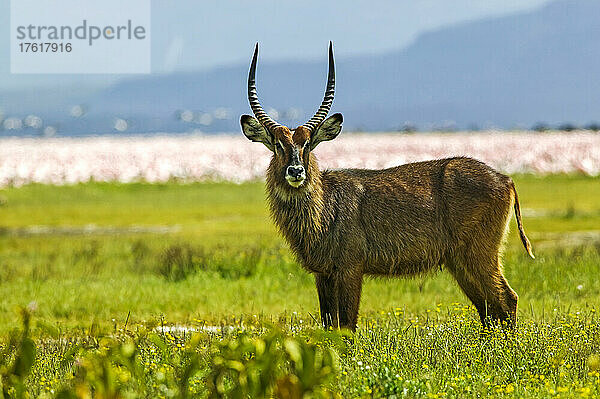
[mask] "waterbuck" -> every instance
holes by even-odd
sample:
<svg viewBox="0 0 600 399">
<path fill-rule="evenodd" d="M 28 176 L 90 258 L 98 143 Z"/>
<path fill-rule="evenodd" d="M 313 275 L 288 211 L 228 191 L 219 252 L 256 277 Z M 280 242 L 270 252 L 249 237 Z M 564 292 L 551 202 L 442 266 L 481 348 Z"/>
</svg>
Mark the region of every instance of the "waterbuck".
<svg viewBox="0 0 600 399">
<path fill-rule="evenodd" d="M 248 98 L 255 117 L 242 115 L 241 126 L 246 137 L 252 141 L 263 143 L 273 154 L 267 171 L 266 186 L 272 218 L 303 267 L 315 275 L 322 321 L 327 326 L 356 329 L 363 276 L 415 276 L 444 266 L 452 274 L 465 294 L 475 306 L 484 325 L 491 321 L 503 321 L 510 325 L 515 322 L 518 296 L 505 279 L 500 262 L 500 251 L 513 205 L 521 240 L 528 254 L 533 258 L 532 250 L 523 228 L 516 188 L 511 178 L 474 159 L 459 157 L 412 163 L 381 170 L 349 169 L 320 171 L 313 151 L 319 143 L 334 139 L 341 131 L 342 115 L 337 113 L 326 119 L 334 98 L 335 78 L 333 51 L 330 41 L 328 80 L 323 102 L 316 113 L 309 121 L 293 130 L 279 124 L 265 113 L 258 99 L 255 81 L 258 48 L 256 44 L 248 79 Z"/>
</svg>

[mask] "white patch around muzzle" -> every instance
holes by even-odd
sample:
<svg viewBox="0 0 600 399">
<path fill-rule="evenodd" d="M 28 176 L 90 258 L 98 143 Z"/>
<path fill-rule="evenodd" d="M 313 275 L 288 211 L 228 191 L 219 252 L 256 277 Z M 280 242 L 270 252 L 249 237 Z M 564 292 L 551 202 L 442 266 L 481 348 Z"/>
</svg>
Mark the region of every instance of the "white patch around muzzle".
<svg viewBox="0 0 600 399">
<path fill-rule="evenodd" d="M 302 176 L 297 177 L 293 177 L 289 175 L 286 175 L 285 177 L 288 183 L 289 184 L 293 187 L 296 188 L 300 187 L 304 182 L 306 179 L 304 174 L 300 175 Z"/>
</svg>

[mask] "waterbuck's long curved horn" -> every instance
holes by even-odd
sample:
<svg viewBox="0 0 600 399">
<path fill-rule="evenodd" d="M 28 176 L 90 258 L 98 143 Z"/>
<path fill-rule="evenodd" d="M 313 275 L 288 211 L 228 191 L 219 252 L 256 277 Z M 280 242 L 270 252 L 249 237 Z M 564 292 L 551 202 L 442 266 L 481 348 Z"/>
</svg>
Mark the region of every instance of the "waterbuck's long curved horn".
<svg viewBox="0 0 600 399">
<path fill-rule="evenodd" d="M 268 130 L 281 125 L 274 121 L 263 109 L 258 99 L 256 87 L 255 77 L 258 54 L 258 49 L 259 45 L 256 43 L 255 49 L 249 73 L 248 80 L 248 97 L 251 108 L 254 114 L 260 123 Z"/>
<path fill-rule="evenodd" d="M 325 93 L 323 101 L 321 105 L 316 113 L 309 121 L 303 125 L 308 128 L 312 131 L 323 121 L 329 112 L 333 102 L 335 89 L 335 69 L 333 51 L 332 43 L 330 40 L 329 45 L 329 66 L 327 84 Z"/>
</svg>

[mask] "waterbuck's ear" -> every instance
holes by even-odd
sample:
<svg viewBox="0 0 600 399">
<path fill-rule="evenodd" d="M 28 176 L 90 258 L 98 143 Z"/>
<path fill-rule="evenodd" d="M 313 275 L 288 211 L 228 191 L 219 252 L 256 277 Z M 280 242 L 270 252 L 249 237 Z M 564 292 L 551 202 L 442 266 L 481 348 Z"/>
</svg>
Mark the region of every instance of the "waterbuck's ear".
<svg viewBox="0 0 600 399">
<path fill-rule="evenodd" d="M 317 127 L 315 132 L 311 136 L 310 143 L 311 147 L 311 151 L 321 142 L 326 141 L 333 140 L 340 132 L 342 128 L 343 118 L 342 113 L 336 113 L 328 118 L 324 121 Z"/>
<path fill-rule="evenodd" d="M 269 150 L 274 151 L 273 140 L 271 135 L 260 123 L 257 119 L 249 115 L 242 115 L 240 121 L 243 133 L 250 140 L 254 142 L 260 142 L 264 144 Z"/>
</svg>

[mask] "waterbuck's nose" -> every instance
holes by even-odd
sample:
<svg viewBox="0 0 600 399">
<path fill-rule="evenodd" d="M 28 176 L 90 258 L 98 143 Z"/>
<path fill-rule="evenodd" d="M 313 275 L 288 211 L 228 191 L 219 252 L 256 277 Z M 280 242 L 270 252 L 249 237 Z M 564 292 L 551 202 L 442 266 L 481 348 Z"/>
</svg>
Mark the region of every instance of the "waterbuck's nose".
<svg viewBox="0 0 600 399">
<path fill-rule="evenodd" d="M 292 165 L 287 167 L 287 175 L 294 178 L 298 178 L 303 177 L 304 173 L 304 167 L 301 165 Z"/>
</svg>

